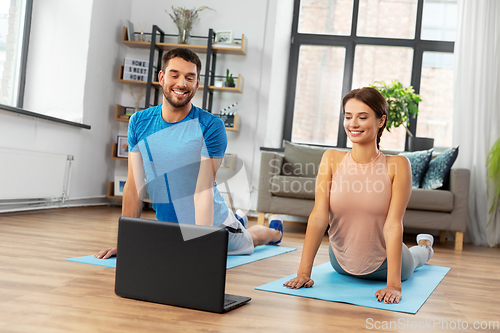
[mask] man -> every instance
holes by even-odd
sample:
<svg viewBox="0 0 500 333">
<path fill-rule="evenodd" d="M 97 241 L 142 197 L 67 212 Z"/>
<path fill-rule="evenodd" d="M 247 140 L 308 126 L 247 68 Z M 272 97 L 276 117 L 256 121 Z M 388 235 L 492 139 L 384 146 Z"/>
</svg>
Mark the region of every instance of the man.
<svg viewBox="0 0 500 333">
<path fill-rule="evenodd" d="M 245 229 L 227 206 L 215 185 L 215 177 L 227 147 L 227 138 L 224 124 L 220 118 L 195 106 L 191 102 L 200 84 L 201 61 L 195 53 L 185 48 L 177 48 L 166 53 L 162 59 L 162 67 L 158 77 L 163 93 L 163 104 L 135 113 L 130 119 L 128 132 L 129 152 L 127 181 L 124 188 L 122 212 L 123 216 L 140 217 L 145 187 L 149 193 L 158 220 L 174 222 L 226 227 L 229 232 L 228 254 L 251 254 L 255 246 L 269 243 L 277 244 L 281 241 L 283 230 L 281 218 L 270 219 L 270 228 L 258 225 Z M 95 257 L 105 259 L 117 254 L 116 246 L 96 253 Z"/>
</svg>

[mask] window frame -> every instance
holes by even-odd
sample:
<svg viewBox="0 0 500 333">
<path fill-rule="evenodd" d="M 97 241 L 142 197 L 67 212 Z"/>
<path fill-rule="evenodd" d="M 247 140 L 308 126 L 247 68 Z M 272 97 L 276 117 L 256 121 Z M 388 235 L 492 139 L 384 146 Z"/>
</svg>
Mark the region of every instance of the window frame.
<svg viewBox="0 0 500 333">
<path fill-rule="evenodd" d="M 299 33 L 298 30 L 301 0 L 294 0 L 294 4 L 287 85 L 288 87 L 285 102 L 285 112 L 283 132 L 283 140 L 292 141 L 293 119 L 295 103 L 300 47 L 304 45 L 346 47 L 342 93 L 342 97 L 352 89 L 355 50 L 357 45 L 390 46 L 408 47 L 413 49 L 413 57 L 411 73 L 411 84 L 418 95 L 420 87 L 423 55 L 424 52 L 443 52 L 454 53 L 454 42 L 447 41 L 421 40 L 422 23 L 424 0 L 417 0 L 417 6 L 415 34 L 414 39 L 409 39 L 356 36 L 360 0 L 353 0 L 351 35 L 336 35 Z M 341 107 L 339 104 L 339 128 L 336 148 L 346 148 L 347 136 L 343 128 L 343 119 Z M 411 117 L 409 129 L 415 136 L 417 125 L 418 117 Z M 408 150 L 408 134 L 406 134 L 405 145 L 405 150 Z"/>
<path fill-rule="evenodd" d="M 23 109 L 26 78 L 26 74 L 31 26 L 33 7 L 33 0 L 26 0 L 25 14 L 23 28 L 23 35 L 21 49 L 21 57 L 19 71 L 19 82 L 17 100 L 15 106 L 0 104 L 0 110 L 14 113 L 55 122 L 86 129 L 91 129 L 91 126 L 81 123 L 74 122 L 30 111 Z"/>
</svg>

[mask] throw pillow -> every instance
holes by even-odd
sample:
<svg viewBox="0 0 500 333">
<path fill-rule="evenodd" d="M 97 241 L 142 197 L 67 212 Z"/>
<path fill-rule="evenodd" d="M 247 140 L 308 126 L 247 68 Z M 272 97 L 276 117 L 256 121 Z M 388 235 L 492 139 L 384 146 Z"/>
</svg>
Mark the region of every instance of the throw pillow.
<svg viewBox="0 0 500 333">
<path fill-rule="evenodd" d="M 449 176 L 451 168 L 457 157 L 458 153 L 458 147 L 454 148 L 451 148 L 445 151 L 430 161 L 429 166 L 422 182 L 422 188 L 427 189 L 448 189 L 449 181 Z"/>
<path fill-rule="evenodd" d="M 412 152 L 408 153 L 400 153 L 400 155 L 407 157 L 410 162 L 412 171 L 412 188 L 419 188 L 421 184 L 423 178 L 428 168 L 430 162 L 432 158 L 433 149 L 428 149 L 430 150 L 425 150 Z"/>
<path fill-rule="evenodd" d="M 284 161 L 282 174 L 291 176 L 306 177 L 316 177 L 321 159 L 323 154 L 328 148 L 317 147 L 301 144 L 294 143 L 284 140 Z"/>
</svg>

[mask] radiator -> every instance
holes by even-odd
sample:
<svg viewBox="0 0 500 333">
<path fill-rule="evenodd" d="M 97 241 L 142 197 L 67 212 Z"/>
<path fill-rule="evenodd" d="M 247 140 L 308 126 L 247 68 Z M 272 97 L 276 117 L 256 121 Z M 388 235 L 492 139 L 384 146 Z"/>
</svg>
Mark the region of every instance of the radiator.
<svg viewBox="0 0 500 333">
<path fill-rule="evenodd" d="M 64 200 L 68 185 L 70 164 L 73 157 L 70 155 L 65 155 L 5 148 L 0 147 L 0 200 L 27 199 L 58 198 Z"/>
</svg>

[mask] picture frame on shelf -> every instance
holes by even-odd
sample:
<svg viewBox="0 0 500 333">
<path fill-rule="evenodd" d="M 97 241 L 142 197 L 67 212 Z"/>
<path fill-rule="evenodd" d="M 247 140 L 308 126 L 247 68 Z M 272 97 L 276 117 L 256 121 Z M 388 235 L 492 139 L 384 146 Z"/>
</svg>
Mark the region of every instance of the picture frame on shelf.
<svg viewBox="0 0 500 333">
<path fill-rule="evenodd" d="M 232 44 L 234 41 L 233 35 L 233 31 L 231 30 L 221 30 L 215 32 L 215 43 Z"/>
<path fill-rule="evenodd" d="M 118 136 L 117 139 L 117 157 L 126 158 L 128 158 L 128 140 L 127 136 Z"/>
<path fill-rule="evenodd" d="M 127 180 L 127 177 L 125 176 L 115 176 L 114 183 L 114 196 L 123 196 L 123 192 L 125 184 Z"/>
<path fill-rule="evenodd" d="M 127 35 L 128 41 L 135 41 L 135 35 L 134 24 L 129 20 L 126 21 Z"/>
</svg>

